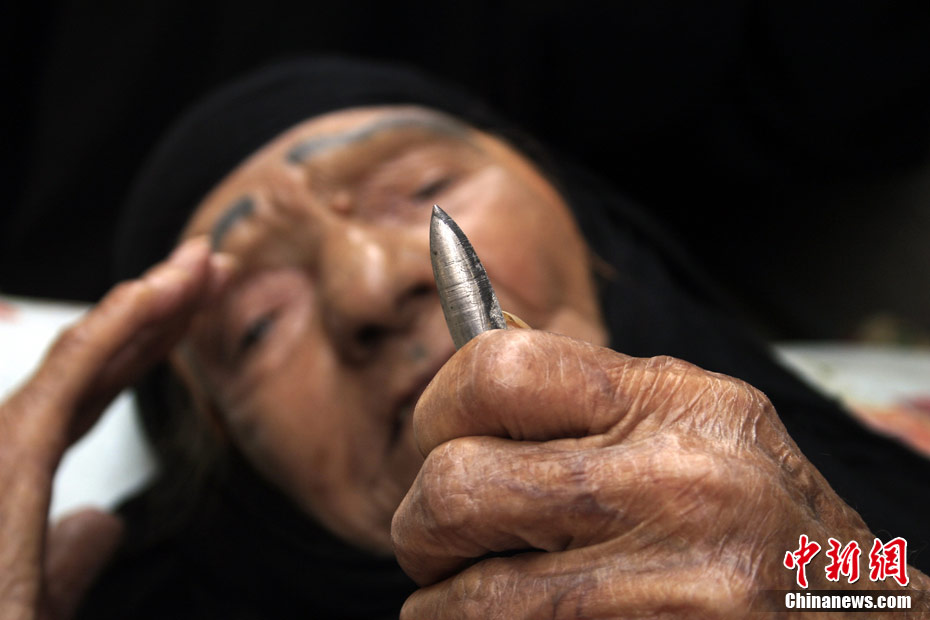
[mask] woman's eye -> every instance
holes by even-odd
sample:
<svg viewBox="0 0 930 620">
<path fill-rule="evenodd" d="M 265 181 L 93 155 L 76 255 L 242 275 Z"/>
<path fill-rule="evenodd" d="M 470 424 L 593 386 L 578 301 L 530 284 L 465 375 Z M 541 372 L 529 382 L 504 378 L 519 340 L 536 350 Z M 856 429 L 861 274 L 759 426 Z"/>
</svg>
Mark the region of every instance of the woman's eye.
<svg viewBox="0 0 930 620">
<path fill-rule="evenodd" d="M 449 176 L 445 176 L 429 182 L 423 185 L 414 192 L 411 196 L 412 199 L 418 201 L 423 201 L 428 200 L 437 195 L 451 184 L 453 179 Z"/>
<path fill-rule="evenodd" d="M 273 325 L 276 318 L 275 313 L 268 313 L 249 324 L 239 341 L 237 351 L 239 355 L 246 353 L 261 341 L 267 334 Z"/>
</svg>

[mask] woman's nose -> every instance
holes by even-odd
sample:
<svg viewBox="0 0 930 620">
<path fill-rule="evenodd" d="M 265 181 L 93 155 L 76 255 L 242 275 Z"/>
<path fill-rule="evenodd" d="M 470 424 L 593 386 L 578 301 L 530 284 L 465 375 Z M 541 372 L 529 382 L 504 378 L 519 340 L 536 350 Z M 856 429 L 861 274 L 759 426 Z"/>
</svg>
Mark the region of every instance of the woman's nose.
<svg viewBox="0 0 930 620">
<path fill-rule="evenodd" d="M 410 329 L 429 298 L 436 293 L 429 256 L 428 233 L 424 230 L 340 222 L 328 231 L 323 242 L 319 276 L 320 298 L 325 326 L 337 350 L 354 363 L 370 360 L 390 338 L 402 335 Z"/>
</svg>

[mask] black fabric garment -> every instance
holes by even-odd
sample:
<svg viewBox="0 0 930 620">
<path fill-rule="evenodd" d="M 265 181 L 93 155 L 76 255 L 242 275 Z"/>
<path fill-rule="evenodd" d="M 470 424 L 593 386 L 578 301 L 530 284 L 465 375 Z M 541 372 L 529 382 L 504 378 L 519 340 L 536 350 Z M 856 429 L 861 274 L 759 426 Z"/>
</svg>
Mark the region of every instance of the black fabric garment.
<svg viewBox="0 0 930 620">
<path fill-rule="evenodd" d="M 857 509 L 878 536 L 904 536 L 909 541 L 910 562 L 926 570 L 930 565 L 926 494 L 930 463 L 899 445 L 868 433 L 831 401 L 824 399 L 776 363 L 769 350 L 725 311 L 708 281 L 645 215 L 606 182 L 555 156 L 544 163 L 569 201 L 594 252 L 612 267 L 613 275 L 601 280 L 601 298 L 613 348 L 633 356 L 674 355 L 711 370 L 742 378 L 764 391 L 771 399 L 795 441 L 847 502 Z M 126 543 L 87 601 L 81 618 L 173 618 L 338 617 L 376 618 L 393 616 L 412 586 L 393 563 L 351 549 L 308 520 L 241 462 L 234 459 L 229 474 L 220 476 L 178 510 L 192 516 L 178 526 L 160 528 L 165 508 L 152 509 L 158 491 L 177 482 L 169 477 L 121 509 L 129 525 Z M 294 61 L 250 77 L 201 106 L 170 135 L 140 177 L 124 220 L 118 252 L 125 276 L 133 274 L 165 255 L 196 202 L 241 159 L 288 127 L 308 117 L 334 108 L 371 103 L 419 103 L 450 112 L 488 130 L 500 130 L 541 161 L 541 152 L 460 90 L 399 68 L 330 59 L 316 62 Z"/>
<path fill-rule="evenodd" d="M 872 531 L 884 541 L 899 535 L 908 541 L 909 562 L 925 571 L 930 570 L 930 500 L 928 496 L 930 461 L 895 441 L 875 435 L 844 411 L 838 402 L 827 399 L 775 361 L 772 350 L 743 326 L 741 321 L 712 300 L 714 287 L 689 266 L 688 262 L 649 219 L 600 180 L 580 169 L 563 169 L 564 186 L 589 243 L 618 273 L 617 280 L 602 289 L 602 306 L 609 323 L 612 349 L 636 356 L 671 355 L 710 370 L 740 378 L 762 390 L 770 398 L 793 440 L 843 499 L 861 515 Z"/>
<path fill-rule="evenodd" d="M 160 489 L 154 488 L 124 504 L 119 511 L 127 524 L 126 542 L 82 606 L 79 619 L 198 620 L 206 619 L 241 620 L 328 618 L 337 619 L 395 619 L 402 603 L 415 587 L 392 558 L 376 557 L 352 547 L 329 534 L 300 511 L 291 501 L 263 481 L 245 461 L 235 457 L 228 472 L 212 481 L 201 497 L 190 499 L 198 505 L 183 528 L 165 527 L 156 520 L 167 517 L 155 501 Z M 158 484 L 172 484 L 169 479 Z"/>
<path fill-rule="evenodd" d="M 887 200 L 840 201 L 834 194 L 904 173 L 930 158 L 930 45 L 930 4 L 923 0 L 855 3 L 827 0 L 814 3 L 725 1 L 635 0 L 578 4 L 548 0 L 471 0 L 465 5 L 410 0 L 386 3 L 352 0 L 335 3 L 277 0 L 257 6 L 253 0 L 162 1 L 91 6 L 80 0 L 50 0 L 39 3 L 8 2 L 0 27 L 7 63 L 2 176 L 6 193 L 0 215 L 0 290 L 12 294 L 97 301 L 108 288 L 108 247 L 117 208 L 143 158 L 178 113 L 219 83 L 286 53 L 336 51 L 406 61 L 464 83 L 526 127 L 608 175 L 677 232 L 705 264 L 724 266 L 726 279 L 742 297 L 764 296 L 767 319 L 795 319 L 785 326 L 790 338 L 836 338 L 850 335 L 825 301 L 814 313 L 808 290 L 832 291 L 808 269 L 807 287 L 791 282 L 787 261 L 751 250 L 770 241 L 791 249 L 794 265 L 825 252 L 882 257 L 888 244 L 902 245 L 896 230 L 911 226 L 907 211 Z M 829 278 L 868 286 L 856 261 L 837 262 Z M 872 293 L 844 307 L 874 309 L 888 308 L 888 296 Z M 857 224 L 869 231 L 862 243 L 849 245 Z M 753 238 L 734 235 L 745 224 L 756 228 Z M 877 219 L 895 226 L 891 232 L 867 224 Z M 738 265 L 728 262 L 730 249 L 744 253 Z M 923 287 L 915 270 L 912 289 Z M 838 295 L 822 295 L 839 306 Z"/>
<path fill-rule="evenodd" d="M 296 58 L 272 63 L 207 96 L 182 117 L 156 148 L 135 180 L 117 226 L 114 263 L 116 279 L 136 276 L 168 253 L 193 209 L 219 181 L 250 154 L 278 134 L 308 118 L 343 108 L 370 105 L 411 103 L 449 112 L 477 127 L 491 129 L 499 135 L 512 136 L 526 148 L 533 148 L 529 139 L 499 117 L 482 102 L 453 84 L 436 79 L 404 66 L 334 56 L 318 58 Z"/>
</svg>

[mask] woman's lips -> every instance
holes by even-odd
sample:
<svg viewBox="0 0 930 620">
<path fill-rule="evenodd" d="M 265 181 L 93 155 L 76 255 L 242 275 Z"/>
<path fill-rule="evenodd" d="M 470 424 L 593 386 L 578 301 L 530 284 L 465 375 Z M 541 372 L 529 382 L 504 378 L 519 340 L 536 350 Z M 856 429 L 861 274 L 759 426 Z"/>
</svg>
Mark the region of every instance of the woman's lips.
<svg viewBox="0 0 930 620">
<path fill-rule="evenodd" d="M 393 420 L 389 441 L 391 446 L 395 446 L 399 440 L 404 430 L 410 423 L 415 406 L 415 401 L 412 403 L 405 403 L 399 408 Z"/>
<path fill-rule="evenodd" d="M 405 428 L 410 425 L 417 402 L 429 383 L 455 351 L 451 349 L 437 357 L 435 362 L 429 366 L 428 370 L 417 377 L 409 389 L 403 392 L 404 396 L 399 399 L 398 405 L 393 408 L 394 413 L 391 418 L 392 427 L 390 437 L 390 442 L 392 446 L 398 441 Z"/>
</svg>

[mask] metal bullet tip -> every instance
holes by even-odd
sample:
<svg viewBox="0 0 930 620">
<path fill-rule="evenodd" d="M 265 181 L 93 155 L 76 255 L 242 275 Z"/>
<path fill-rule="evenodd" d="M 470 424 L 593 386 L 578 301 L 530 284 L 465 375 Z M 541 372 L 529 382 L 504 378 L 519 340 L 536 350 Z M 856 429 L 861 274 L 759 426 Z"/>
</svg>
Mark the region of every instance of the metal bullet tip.
<svg viewBox="0 0 930 620">
<path fill-rule="evenodd" d="M 433 270 L 445 319 L 456 348 L 460 348 L 473 337 L 490 329 L 502 329 L 507 326 L 498 301 L 484 269 L 470 242 L 455 221 L 437 205 L 433 205 L 430 228 L 430 251 Z"/>
</svg>

